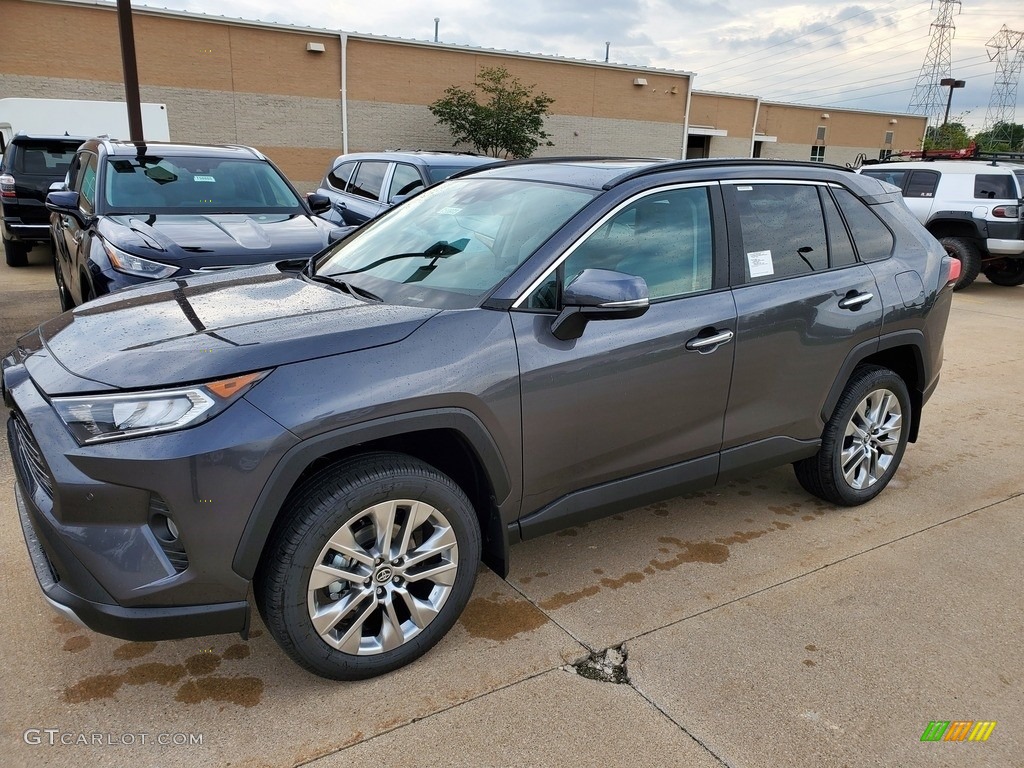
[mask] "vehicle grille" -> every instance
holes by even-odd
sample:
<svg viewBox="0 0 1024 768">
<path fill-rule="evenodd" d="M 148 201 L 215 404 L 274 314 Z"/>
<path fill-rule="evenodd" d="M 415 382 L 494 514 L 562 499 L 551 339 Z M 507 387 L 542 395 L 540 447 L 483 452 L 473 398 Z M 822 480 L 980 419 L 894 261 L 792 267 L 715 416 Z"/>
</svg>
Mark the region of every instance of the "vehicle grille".
<svg viewBox="0 0 1024 768">
<path fill-rule="evenodd" d="M 33 484 L 33 491 L 37 487 L 41 488 L 49 497 L 53 497 L 52 479 L 43 461 L 41 452 L 31 433 L 30 429 L 19 411 L 12 410 L 16 449 L 24 469 L 27 475 L 26 480 L 31 480 Z"/>
</svg>

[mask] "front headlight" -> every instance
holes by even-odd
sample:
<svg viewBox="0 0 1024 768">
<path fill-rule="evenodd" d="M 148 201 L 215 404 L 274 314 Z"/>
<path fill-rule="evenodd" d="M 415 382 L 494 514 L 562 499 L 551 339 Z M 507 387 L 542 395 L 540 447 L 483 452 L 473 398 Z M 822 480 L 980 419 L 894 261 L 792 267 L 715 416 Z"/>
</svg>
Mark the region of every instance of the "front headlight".
<svg viewBox="0 0 1024 768">
<path fill-rule="evenodd" d="M 152 261 L 130 254 L 115 247 L 105 240 L 102 243 L 104 250 L 114 269 L 127 274 L 152 279 L 158 279 L 171 276 L 178 271 L 178 267 L 168 265 Z"/>
<path fill-rule="evenodd" d="M 180 429 L 206 421 L 221 411 L 267 374 L 263 371 L 188 387 L 156 391 L 73 397 L 55 397 L 52 401 L 54 407 L 77 441 L 82 444 L 132 437 Z"/>
</svg>

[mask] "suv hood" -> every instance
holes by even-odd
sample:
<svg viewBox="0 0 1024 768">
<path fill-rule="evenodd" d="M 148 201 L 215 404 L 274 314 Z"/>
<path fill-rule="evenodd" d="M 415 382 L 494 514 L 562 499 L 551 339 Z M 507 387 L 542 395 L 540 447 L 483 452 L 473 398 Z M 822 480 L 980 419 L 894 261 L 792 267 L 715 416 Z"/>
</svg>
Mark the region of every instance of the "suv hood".
<svg viewBox="0 0 1024 768">
<path fill-rule="evenodd" d="M 19 341 L 19 348 L 30 353 L 24 363 L 39 387 L 48 394 L 125 389 L 150 389 L 215 379 L 246 372 L 394 343 L 405 338 L 440 310 L 364 302 L 327 285 L 309 282 L 293 273 L 282 273 L 275 264 L 261 267 L 157 282 L 111 294 L 50 320 Z"/>
<path fill-rule="evenodd" d="M 304 214 L 268 214 L 114 215 L 104 217 L 99 227 L 100 234 L 115 246 L 135 255 L 194 270 L 214 266 L 252 265 L 291 257 L 310 256 L 326 247 L 335 226 L 322 219 Z"/>
</svg>

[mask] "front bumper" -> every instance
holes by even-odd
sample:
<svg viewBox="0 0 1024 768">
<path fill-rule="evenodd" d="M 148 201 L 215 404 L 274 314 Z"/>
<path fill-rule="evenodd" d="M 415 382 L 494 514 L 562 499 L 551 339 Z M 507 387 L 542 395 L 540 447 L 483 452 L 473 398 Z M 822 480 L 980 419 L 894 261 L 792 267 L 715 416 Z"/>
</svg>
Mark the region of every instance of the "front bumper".
<svg viewBox="0 0 1024 768">
<path fill-rule="evenodd" d="M 178 607 L 128 608 L 79 596 L 65 587 L 34 529 L 19 479 L 15 488 L 15 495 L 24 536 L 35 573 L 45 599 L 59 614 L 76 623 L 100 633 L 132 641 L 149 641 L 246 631 L 248 626 L 249 606 L 245 600 L 228 603 Z"/>
<path fill-rule="evenodd" d="M 6 430 L 16 478 L 16 495 L 23 532 L 35 572 L 46 599 L 63 614 L 101 633 L 131 640 L 155 640 L 245 631 L 249 619 L 248 580 L 232 570 L 235 548 L 258 495 L 281 455 L 298 440 L 243 399 L 207 423 L 188 430 L 83 447 L 77 444 L 21 364 L 5 359 L 5 396 L 13 411 Z M 178 535 L 169 543 L 164 522 L 172 517 Z"/>
</svg>

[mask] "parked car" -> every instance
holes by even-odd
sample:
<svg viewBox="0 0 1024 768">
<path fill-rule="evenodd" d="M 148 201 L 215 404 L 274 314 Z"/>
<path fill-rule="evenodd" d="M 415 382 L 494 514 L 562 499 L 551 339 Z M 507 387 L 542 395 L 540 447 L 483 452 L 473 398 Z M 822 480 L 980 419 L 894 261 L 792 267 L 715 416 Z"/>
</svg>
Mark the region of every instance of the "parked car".
<svg viewBox="0 0 1024 768">
<path fill-rule="evenodd" d="M 66 190 L 50 193 L 46 199 L 55 247 L 55 277 L 62 309 L 68 309 L 118 289 L 158 279 L 299 257 L 308 258 L 327 246 L 339 228 L 313 214 L 329 207 L 329 201 L 317 195 L 305 202 L 275 165 L 259 151 L 248 147 L 141 143 L 91 139 L 80 147 L 71 163 Z"/>
<path fill-rule="evenodd" d="M 186 276 L 111 295 L 55 318 L 24 337 L 2 364 L 18 505 L 36 575 L 49 602 L 98 631 L 138 641 L 248 630 L 250 592 L 273 637 L 298 664 L 325 678 L 360 679 L 392 670 L 422 655 L 451 628 L 470 597 L 480 559 L 505 576 L 511 543 L 789 462 L 803 488 L 834 505 L 862 505 L 884 490 L 919 431 L 923 408 L 938 383 L 946 323 L 959 266 L 908 212 L 897 191 L 869 177 L 812 162 L 565 160 L 523 161 L 480 170 L 437 185 L 357 230 L 319 256 L 229 272 Z"/>
<path fill-rule="evenodd" d="M 993 283 L 1004 286 L 1024 285 L 1024 164 L 1003 161 L 961 160 L 930 161 L 895 161 L 863 167 L 860 173 L 900 186 L 908 208 L 944 246 L 948 253 L 961 261 L 963 268 L 956 290 L 968 287 L 981 272 Z"/>
<path fill-rule="evenodd" d="M 387 152 L 351 153 L 337 157 L 328 168 L 317 192 L 331 199 L 331 208 L 320 215 L 339 225 L 360 225 L 384 212 L 394 205 L 432 185 L 469 168 L 497 162 L 494 158 L 463 153 L 412 151 L 391 151 Z"/>
<path fill-rule="evenodd" d="M 51 242 L 49 211 L 45 208 L 45 199 L 51 184 L 64 180 L 78 146 L 84 141 L 84 137 L 52 136 L 17 134 L 7 142 L 0 166 L 0 218 L 2 222 L 2 238 L 8 267 L 26 266 L 28 252 L 35 244 Z"/>
</svg>

